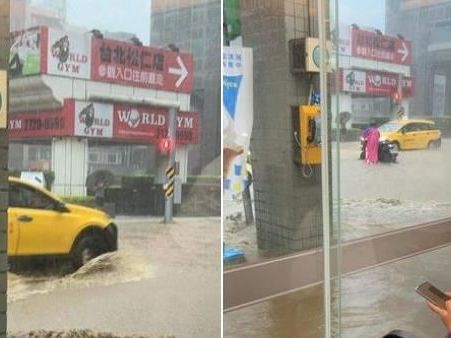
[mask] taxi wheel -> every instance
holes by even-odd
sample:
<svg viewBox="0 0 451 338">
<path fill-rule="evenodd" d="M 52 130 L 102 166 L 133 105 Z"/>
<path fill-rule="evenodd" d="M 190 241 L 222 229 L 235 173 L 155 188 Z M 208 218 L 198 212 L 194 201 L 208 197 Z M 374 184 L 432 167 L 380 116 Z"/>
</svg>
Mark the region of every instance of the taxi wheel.
<svg viewBox="0 0 451 338">
<path fill-rule="evenodd" d="M 88 235 L 80 239 L 76 245 L 74 249 L 73 256 L 73 264 L 75 269 L 77 269 L 84 265 L 94 258 L 100 255 L 101 251 L 99 247 L 99 241 L 96 237 L 92 235 Z"/>
</svg>

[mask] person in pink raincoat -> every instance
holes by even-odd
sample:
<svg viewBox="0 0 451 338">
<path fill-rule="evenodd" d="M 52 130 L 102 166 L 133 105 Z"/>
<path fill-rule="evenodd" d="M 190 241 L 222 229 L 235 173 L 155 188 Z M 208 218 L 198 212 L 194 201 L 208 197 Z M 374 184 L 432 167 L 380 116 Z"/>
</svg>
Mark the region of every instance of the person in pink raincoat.
<svg viewBox="0 0 451 338">
<path fill-rule="evenodd" d="M 366 145 L 366 163 L 369 164 L 377 164 L 378 160 L 378 153 L 380 133 L 375 123 L 371 123 L 369 128 L 365 131 Z"/>
</svg>

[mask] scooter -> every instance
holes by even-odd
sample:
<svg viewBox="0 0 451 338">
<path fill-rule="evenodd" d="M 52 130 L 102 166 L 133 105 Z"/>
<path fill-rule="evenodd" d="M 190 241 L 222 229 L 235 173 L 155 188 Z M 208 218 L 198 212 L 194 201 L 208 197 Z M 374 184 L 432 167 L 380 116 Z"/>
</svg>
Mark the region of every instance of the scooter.
<svg viewBox="0 0 451 338">
<path fill-rule="evenodd" d="M 379 140 L 378 151 L 378 158 L 380 162 L 389 163 L 396 163 L 397 161 L 398 152 L 397 152 L 395 147 L 394 147 L 392 142 L 387 140 L 381 140 L 380 142 Z M 360 156 L 360 160 L 364 160 L 366 157 L 366 144 L 367 142 L 365 138 L 361 137 L 360 139 L 361 151 Z"/>
</svg>

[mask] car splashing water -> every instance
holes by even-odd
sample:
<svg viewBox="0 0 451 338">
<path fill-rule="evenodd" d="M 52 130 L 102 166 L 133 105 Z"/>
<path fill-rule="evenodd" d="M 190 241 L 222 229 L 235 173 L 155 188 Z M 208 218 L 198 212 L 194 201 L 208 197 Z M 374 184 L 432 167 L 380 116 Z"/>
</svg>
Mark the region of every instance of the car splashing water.
<svg viewBox="0 0 451 338">
<path fill-rule="evenodd" d="M 26 274 L 8 273 L 8 303 L 14 302 L 38 294 L 45 294 L 60 289 L 71 289 L 119 284 L 124 283 L 140 281 L 140 280 L 152 278 L 152 272 L 151 265 L 145 257 L 140 255 L 121 252 L 115 252 L 102 255 L 92 260 L 78 270 L 70 274 L 62 275 L 61 271 L 63 267 L 57 271 L 51 270 L 50 272 L 41 270 L 28 272 Z"/>
</svg>

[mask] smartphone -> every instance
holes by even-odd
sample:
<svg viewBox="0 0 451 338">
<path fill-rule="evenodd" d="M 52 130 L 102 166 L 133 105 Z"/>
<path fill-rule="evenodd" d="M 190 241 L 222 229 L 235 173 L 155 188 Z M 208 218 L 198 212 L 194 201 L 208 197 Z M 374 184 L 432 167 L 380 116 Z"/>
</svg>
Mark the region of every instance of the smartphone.
<svg viewBox="0 0 451 338">
<path fill-rule="evenodd" d="M 447 308 L 446 307 L 445 305 L 446 301 L 451 299 L 451 297 L 447 295 L 440 290 L 435 287 L 430 283 L 428 282 L 424 282 L 417 287 L 416 290 L 417 293 L 437 306 L 443 309 Z"/>
</svg>

